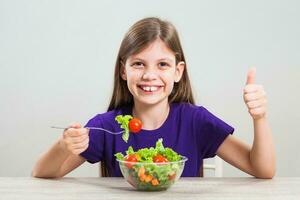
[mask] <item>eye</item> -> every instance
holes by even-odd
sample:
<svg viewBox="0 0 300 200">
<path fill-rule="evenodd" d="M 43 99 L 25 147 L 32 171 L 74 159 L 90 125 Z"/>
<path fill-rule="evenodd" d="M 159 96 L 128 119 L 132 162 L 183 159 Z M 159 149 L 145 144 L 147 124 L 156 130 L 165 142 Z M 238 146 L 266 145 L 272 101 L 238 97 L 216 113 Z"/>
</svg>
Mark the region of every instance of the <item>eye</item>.
<svg viewBox="0 0 300 200">
<path fill-rule="evenodd" d="M 131 64 L 132 67 L 139 68 L 143 67 L 145 65 L 141 62 L 135 62 Z"/>
<path fill-rule="evenodd" d="M 171 66 L 166 62 L 160 62 L 159 65 L 161 68 L 165 68 Z"/>
</svg>

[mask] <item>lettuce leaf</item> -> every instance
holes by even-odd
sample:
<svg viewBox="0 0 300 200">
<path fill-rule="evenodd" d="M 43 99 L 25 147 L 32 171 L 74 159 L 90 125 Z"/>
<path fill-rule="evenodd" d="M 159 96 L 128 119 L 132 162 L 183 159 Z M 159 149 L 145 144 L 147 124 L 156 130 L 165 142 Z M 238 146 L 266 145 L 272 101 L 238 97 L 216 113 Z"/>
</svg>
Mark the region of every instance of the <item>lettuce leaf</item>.
<svg viewBox="0 0 300 200">
<path fill-rule="evenodd" d="M 170 162 L 178 161 L 182 159 L 182 157 L 177 153 L 170 148 L 166 147 L 166 149 L 163 145 L 163 140 L 161 137 L 156 143 L 156 144 L 155 148 L 152 147 L 148 148 L 144 148 L 137 150 L 139 151 L 134 151 L 132 146 L 129 146 L 125 156 L 131 154 L 137 154 L 139 158 L 139 162 L 153 163 L 153 157 L 157 155 L 157 154 L 161 154 L 163 156 Z M 119 158 L 123 158 L 124 160 L 124 156 L 122 153 L 118 153 L 114 155 L 120 160 L 122 160 Z"/>
<path fill-rule="evenodd" d="M 120 128 L 124 129 L 124 133 L 122 134 L 122 138 L 126 143 L 128 142 L 129 134 L 129 125 L 128 127 L 129 122 L 133 117 L 130 115 L 124 115 L 126 116 L 121 115 L 117 115 L 115 118 L 116 121 L 120 124 L 121 124 Z"/>
<path fill-rule="evenodd" d="M 115 156 L 118 160 L 124 160 L 125 159 L 123 154 L 119 152 L 120 153 L 116 153 Z"/>
</svg>

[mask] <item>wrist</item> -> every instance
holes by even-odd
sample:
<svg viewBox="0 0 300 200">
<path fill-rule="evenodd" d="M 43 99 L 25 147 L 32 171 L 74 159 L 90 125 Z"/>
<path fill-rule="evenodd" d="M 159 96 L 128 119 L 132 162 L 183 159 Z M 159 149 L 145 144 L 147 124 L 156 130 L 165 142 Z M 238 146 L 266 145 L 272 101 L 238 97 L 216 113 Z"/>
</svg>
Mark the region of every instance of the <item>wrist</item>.
<svg viewBox="0 0 300 200">
<path fill-rule="evenodd" d="M 255 127 L 257 127 L 264 126 L 268 124 L 268 121 L 266 116 L 258 118 L 254 119 L 253 117 L 253 123 Z"/>
<path fill-rule="evenodd" d="M 262 121 L 266 121 L 267 119 L 267 117 L 266 112 L 265 114 L 258 116 L 252 116 L 253 121 L 255 122 Z"/>
</svg>

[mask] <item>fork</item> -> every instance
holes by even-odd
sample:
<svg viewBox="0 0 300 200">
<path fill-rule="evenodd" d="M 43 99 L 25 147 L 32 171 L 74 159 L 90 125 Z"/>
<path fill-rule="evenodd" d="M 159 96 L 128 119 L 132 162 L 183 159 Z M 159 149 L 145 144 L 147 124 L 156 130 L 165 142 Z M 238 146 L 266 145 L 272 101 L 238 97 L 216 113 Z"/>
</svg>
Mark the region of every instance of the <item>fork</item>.
<svg viewBox="0 0 300 200">
<path fill-rule="evenodd" d="M 121 134 L 125 132 L 123 129 L 123 131 L 115 132 L 109 131 L 109 130 L 97 127 L 83 127 L 90 130 L 101 130 L 109 133 L 115 135 Z M 66 130 L 72 127 L 63 127 L 55 126 L 51 126 L 51 128 L 58 129 L 62 129 Z"/>
</svg>

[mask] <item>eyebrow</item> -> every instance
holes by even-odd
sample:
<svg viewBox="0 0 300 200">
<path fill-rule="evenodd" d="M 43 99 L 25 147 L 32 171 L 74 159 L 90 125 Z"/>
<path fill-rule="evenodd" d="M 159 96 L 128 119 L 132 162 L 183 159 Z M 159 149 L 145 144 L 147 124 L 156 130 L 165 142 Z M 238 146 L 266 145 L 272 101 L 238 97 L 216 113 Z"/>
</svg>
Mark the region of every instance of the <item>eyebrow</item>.
<svg viewBox="0 0 300 200">
<path fill-rule="evenodd" d="M 156 61 L 166 61 L 173 62 L 173 60 L 169 58 L 161 58 Z M 135 60 L 139 60 L 145 62 L 145 60 L 141 58 L 137 57 L 133 57 L 135 58 L 130 59 L 131 61 Z"/>
</svg>

